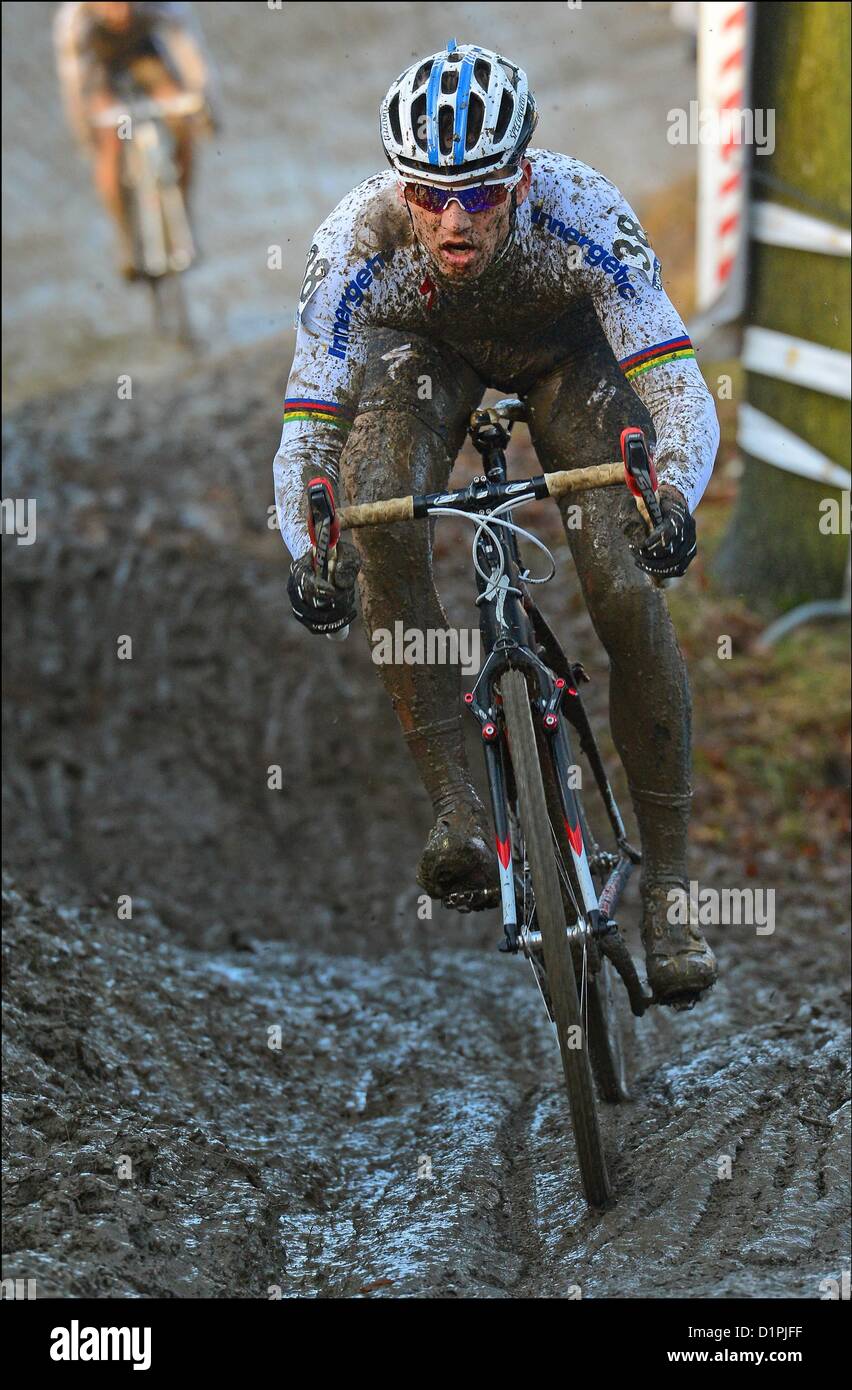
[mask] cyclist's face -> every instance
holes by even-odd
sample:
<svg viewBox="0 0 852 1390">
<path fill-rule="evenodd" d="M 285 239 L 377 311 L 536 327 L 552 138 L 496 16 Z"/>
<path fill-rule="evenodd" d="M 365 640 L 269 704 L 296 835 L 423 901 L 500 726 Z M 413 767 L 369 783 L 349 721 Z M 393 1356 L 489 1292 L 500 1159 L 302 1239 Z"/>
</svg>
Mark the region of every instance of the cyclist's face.
<svg viewBox="0 0 852 1390">
<path fill-rule="evenodd" d="M 412 203 L 408 204 L 417 237 L 446 277 L 460 281 L 474 279 L 483 273 L 504 241 L 509 229 L 511 210 L 511 192 L 503 204 L 479 213 L 467 213 L 456 200 L 449 202 L 441 213 L 432 213 Z M 528 197 L 531 177 L 531 164 L 524 160 L 522 177 L 513 190 L 519 205 Z"/>
<path fill-rule="evenodd" d="M 102 27 L 118 32 L 129 27 L 132 19 L 132 5 L 128 3 L 98 3 L 97 0 L 93 0 L 89 7 L 98 22 Z"/>
</svg>

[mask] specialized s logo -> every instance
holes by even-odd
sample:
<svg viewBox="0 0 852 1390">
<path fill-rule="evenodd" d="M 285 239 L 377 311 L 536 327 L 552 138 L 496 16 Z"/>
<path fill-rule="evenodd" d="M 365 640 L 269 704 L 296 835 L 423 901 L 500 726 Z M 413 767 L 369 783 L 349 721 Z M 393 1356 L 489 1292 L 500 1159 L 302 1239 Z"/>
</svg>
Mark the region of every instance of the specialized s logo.
<svg viewBox="0 0 852 1390">
<path fill-rule="evenodd" d="M 350 339 L 352 309 L 363 303 L 366 292 L 372 284 L 375 275 L 381 273 L 385 267 L 385 259 L 378 253 L 368 259 L 346 286 L 336 308 L 331 347 L 327 350 L 329 355 L 345 361 Z"/>
<path fill-rule="evenodd" d="M 427 310 L 432 310 L 437 293 L 437 287 L 427 274 L 419 288 L 419 294 L 425 298 Z"/>
</svg>

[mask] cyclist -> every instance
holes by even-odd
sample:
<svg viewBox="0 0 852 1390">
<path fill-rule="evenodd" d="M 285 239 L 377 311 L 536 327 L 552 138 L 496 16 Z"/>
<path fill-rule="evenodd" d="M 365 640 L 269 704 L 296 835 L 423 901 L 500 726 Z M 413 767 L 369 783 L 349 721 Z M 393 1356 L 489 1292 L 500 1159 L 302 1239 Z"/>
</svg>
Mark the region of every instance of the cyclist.
<svg viewBox="0 0 852 1390">
<path fill-rule="evenodd" d="M 447 50 L 412 65 L 392 84 L 381 107 L 380 130 L 391 171 L 368 179 L 345 197 L 313 237 L 299 302 L 297 342 L 274 469 L 279 526 L 293 558 L 288 590 L 295 615 L 312 633 L 330 633 L 353 621 L 358 570 L 366 629 L 448 625 L 432 579 L 429 529 L 401 525 L 357 533 L 357 545 L 340 540 L 331 581 L 315 575 L 306 520 L 306 483 L 319 475 L 355 502 L 444 489 L 468 422 L 487 386 L 526 398 L 531 438 L 544 470 L 611 462 L 624 426 L 638 423 L 654 441 L 664 523 L 648 536 L 631 497 L 603 489 L 581 492 L 582 526 L 565 528 L 594 626 L 611 660 L 611 729 L 631 787 L 644 852 L 642 932 L 650 984 L 664 1001 L 701 991 L 717 977 L 713 952 L 692 926 L 669 923 L 670 889 L 686 887 L 690 776 L 690 697 L 686 671 L 663 595 L 651 577 L 682 575 L 697 551 L 694 510 L 711 473 L 719 438 L 716 413 L 682 322 L 661 286 L 660 265 L 635 214 L 614 186 L 589 166 L 562 154 L 528 147 L 538 117 L 525 72 L 498 53 L 451 40 Z M 436 899 L 465 888 L 472 906 L 490 901 L 497 867 L 485 811 L 470 783 L 462 737 L 458 672 L 448 665 L 385 665 L 378 667 L 437 817 L 418 870 L 418 882 Z"/>
<path fill-rule="evenodd" d="M 204 97 L 208 127 L 216 125 L 212 69 L 188 5 L 176 3 L 62 3 L 53 24 L 58 73 L 67 119 L 83 150 L 93 156 L 95 186 L 118 231 L 121 272 L 128 278 L 134 277 L 132 240 L 120 187 L 120 140 L 117 130 L 93 126 L 94 117 L 116 104 L 126 79 L 153 100 L 166 100 L 187 92 Z M 188 207 L 193 161 L 193 126 L 186 119 L 176 118 L 168 120 L 175 142 L 175 159 L 181 189 Z"/>
</svg>

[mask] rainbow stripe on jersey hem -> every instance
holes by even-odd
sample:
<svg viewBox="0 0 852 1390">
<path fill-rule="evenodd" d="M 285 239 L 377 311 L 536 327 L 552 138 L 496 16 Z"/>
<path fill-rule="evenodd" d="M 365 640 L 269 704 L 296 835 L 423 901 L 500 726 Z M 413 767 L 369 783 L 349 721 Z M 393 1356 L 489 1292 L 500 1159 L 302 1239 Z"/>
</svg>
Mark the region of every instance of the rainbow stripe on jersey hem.
<svg viewBox="0 0 852 1390">
<path fill-rule="evenodd" d="M 691 341 L 687 334 L 652 346 L 635 353 L 620 361 L 619 365 L 627 380 L 631 380 L 641 374 L 655 367 L 677 361 L 695 357 L 695 351 Z"/>
<path fill-rule="evenodd" d="M 284 423 L 307 420 L 316 423 L 331 424 L 345 431 L 350 430 L 354 416 L 353 411 L 336 403 L 305 398 L 287 398 L 284 404 Z"/>
</svg>

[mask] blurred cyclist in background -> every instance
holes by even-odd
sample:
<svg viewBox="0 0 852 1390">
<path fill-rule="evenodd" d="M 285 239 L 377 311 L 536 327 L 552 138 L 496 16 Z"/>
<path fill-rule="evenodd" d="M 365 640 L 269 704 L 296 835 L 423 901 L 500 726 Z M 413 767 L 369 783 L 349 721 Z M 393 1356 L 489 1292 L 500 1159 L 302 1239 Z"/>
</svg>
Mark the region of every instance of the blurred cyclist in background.
<svg viewBox="0 0 852 1390">
<path fill-rule="evenodd" d="M 67 119 L 83 151 L 93 156 L 95 186 L 119 233 L 121 273 L 132 279 L 134 272 L 131 238 L 120 186 L 120 138 L 115 128 L 97 128 L 92 122 L 126 95 L 128 83 L 149 99 L 162 102 L 187 92 L 204 98 L 207 131 L 218 128 L 213 70 L 199 29 L 187 5 L 178 3 L 63 3 L 53 24 L 58 73 Z M 188 207 L 193 165 L 193 144 L 200 125 L 180 117 L 167 119 L 175 142 L 175 158 L 181 190 Z"/>
</svg>

